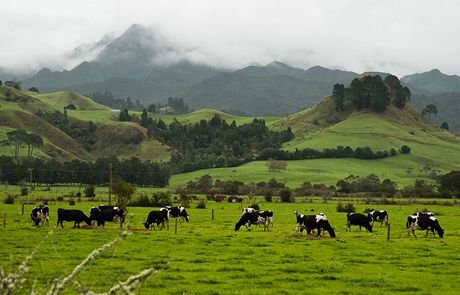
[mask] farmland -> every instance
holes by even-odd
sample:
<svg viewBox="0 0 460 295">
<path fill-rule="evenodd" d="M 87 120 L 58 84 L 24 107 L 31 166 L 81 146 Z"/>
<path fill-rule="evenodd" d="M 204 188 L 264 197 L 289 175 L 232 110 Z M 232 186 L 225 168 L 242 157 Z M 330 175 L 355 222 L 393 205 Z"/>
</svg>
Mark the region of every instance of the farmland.
<svg viewBox="0 0 460 295">
<path fill-rule="evenodd" d="M 429 210 L 436 212 L 440 223 L 445 231 L 444 239 L 434 238 L 431 234 L 426 238 L 424 232 L 417 231 L 418 239 L 406 236 L 405 221 L 408 215 L 427 206 L 421 205 L 391 205 L 371 206 L 389 211 L 391 227 L 391 241 L 386 240 L 387 229 L 376 224 L 373 233 L 361 232 L 355 227 L 352 232 L 345 232 L 346 214 L 336 212 L 336 201 L 325 202 L 319 198 L 311 198 L 312 202 L 291 204 L 271 203 L 261 203 L 261 208 L 274 210 L 274 225 L 269 232 L 264 232 L 262 227 L 252 226 L 252 231 L 241 230 L 234 233 L 234 226 L 240 215 L 240 204 L 207 202 L 206 209 L 195 209 L 196 202 L 188 209 L 191 219 L 190 223 L 180 222 L 176 236 L 172 220 L 170 230 L 156 231 L 134 230 L 133 234 L 102 253 L 76 277 L 77 281 L 96 292 L 106 291 L 118 281 L 122 281 L 146 268 L 154 267 L 161 268 L 169 261 L 169 266 L 147 280 L 139 289 L 139 293 L 150 294 L 231 294 L 254 293 L 291 294 L 295 293 L 364 294 L 376 293 L 383 294 L 456 294 L 460 286 L 458 279 L 460 272 L 458 250 L 460 246 L 459 209 L 455 206 L 428 206 Z M 50 229 L 55 231 L 44 243 L 33 259 L 23 287 L 16 294 L 28 294 L 33 284 L 36 293 L 43 293 L 50 281 L 68 274 L 93 250 L 112 240 L 121 233 L 114 224 L 107 225 L 105 230 L 95 229 L 72 229 L 71 223 L 65 223 L 64 228 L 54 229 L 57 208 L 70 208 L 67 203 L 50 204 L 51 218 L 50 226 L 36 228 L 31 225 L 28 214 L 34 205 L 26 205 L 24 215 L 20 216 L 20 204 L 0 205 L 1 216 L 6 212 L 8 217 L 6 228 L 0 228 L 1 245 L 0 255 L 9 259 L 2 259 L 0 266 L 6 271 L 15 270 Z M 323 238 L 294 236 L 295 218 L 294 209 L 306 214 L 325 212 L 338 237 L 332 239 L 327 235 Z M 132 228 L 142 228 L 142 224 L 151 208 L 137 208 L 129 208 L 127 220 Z M 76 207 L 88 213 L 91 206 L 100 203 L 78 202 Z M 370 205 L 354 203 L 358 213 Z M 69 285 L 65 292 L 72 294 L 73 290 Z M 215 220 L 211 221 L 211 209 L 215 214 Z"/>
</svg>

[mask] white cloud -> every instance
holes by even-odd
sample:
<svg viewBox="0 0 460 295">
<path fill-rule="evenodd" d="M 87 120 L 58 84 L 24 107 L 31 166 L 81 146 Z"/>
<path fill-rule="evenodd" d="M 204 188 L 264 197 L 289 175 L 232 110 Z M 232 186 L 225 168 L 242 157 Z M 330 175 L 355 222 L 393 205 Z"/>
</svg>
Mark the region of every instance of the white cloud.
<svg viewBox="0 0 460 295">
<path fill-rule="evenodd" d="M 210 0 L 192 1 L 139 1 L 89 0 L 69 1 L 53 0 L 33 1 L 15 0 L 0 8 L 0 67 L 8 67 L 22 70 L 35 69 L 45 66 L 57 69 L 70 67 L 74 65 L 65 55 L 70 50 L 82 44 L 96 42 L 108 33 L 120 34 L 133 23 L 140 23 L 157 28 L 190 59 L 225 67 L 237 68 L 256 62 L 262 64 L 277 60 L 301 67 L 316 65 L 346 69 L 360 72 L 370 70 L 388 71 L 401 75 L 438 68 L 447 73 L 458 74 L 460 66 L 460 40 L 457 36 L 460 20 L 457 14 L 460 9 L 460 1 L 395 1 L 342 0 L 332 1 L 271 1 L 265 0 L 237 1 L 233 0 L 223 1 Z"/>
</svg>

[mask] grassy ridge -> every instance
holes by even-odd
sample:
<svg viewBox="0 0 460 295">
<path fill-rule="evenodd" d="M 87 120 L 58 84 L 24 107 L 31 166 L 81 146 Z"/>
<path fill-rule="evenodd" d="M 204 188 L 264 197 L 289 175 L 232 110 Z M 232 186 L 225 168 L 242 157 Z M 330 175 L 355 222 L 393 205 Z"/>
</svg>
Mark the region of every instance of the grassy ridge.
<svg viewBox="0 0 460 295">
<path fill-rule="evenodd" d="M 177 235 L 172 231 L 135 231 L 133 235 L 104 252 L 76 277 L 79 282 L 97 292 L 106 291 L 115 283 L 152 266 L 161 267 L 167 262 L 171 263 L 169 268 L 150 278 L 142 286 L 143 293 L 169 294 L 173 293 L 202 294 L 242 294 L 266 293 L 271 294 L 305 293 L 306 287 L 310 293 L 344 294 L 413 294 L 418 291 L 427 294 L 455 294 L 460 287 L 458 263 L 458 249 L 460 245 L 460 231 L 458 226 L 458 207 L 430 206 L 430 210 L 440 213 L 438 220 L 446 232 L 443 240 L 430 236 L 426 239 L 423 231 L 417 231 L 419 239 L 408 238 L 405 223 L 406 217 L 421 206 L 384 206 L 389 213 L 391 228 L 391 242 L 386 241 L 386 229 L 376 226 L 374 233 L 360 232 L 354 227 L 352 232 L 345 232 L 346 214 L 335 212 L 335 203 L 325 204 L 318 198 L 314 203 L 302 204 L 263 204 L 262 208 L 274 210 L 274 226 L 264 233 L 262 227 L 252 227 L 252 231 L 233 232 L 234 225 L 241 215 L 239 205 L 235 204 L 207 202 L 207 209 L 188 209 L 191 219 L 190 223 L 180 222 Z M 110 241 L 120 233 L 116 230 L 82 229 L 73 230 L 68 222 L 63 229 L 57 229 L 44 244 L 32 261 L 25 285 L 17 294 L 27 294 L 34 283 L 36 294 L 46 290 L 46 282 L 69 273 L 94 249 Z M 50 229 L 54 227 L 57 207 L 70 208 L 62 203 L 51 206 L 51 227 L 36 228 L 31 225 L 27 213 L 23 216 L 18 215 L 18 205 L 0 205 L 0 212 L 7 212 L 9 221 L 5 229 L 1 228 L 2 244 L 0 255 L 12 259 L 1 259 L 0 266 L 6 270 L 15 269 Z M 325 238 L 301 238 L 293 236 L 295 223 L 294 209 L 303 212 L 324 212 L 336 231 L 337 239 Z M 134 228 L 140 228 L 150 208 L 129 208 Z M 407 279 L 420 277 L 424 272 L 436 277 L 436 289 L 431 279 Z M 89 213 L 90 206 L 98 204 L 80 203 L 77 208 Z M 211 208 L 215 210 L 215 221 L 211 221 Z M 360 212 L 365 209 L 365 205 L 355 205 Z M 68 287 L 65 292 L 73 295 L 72 287 Z M 106 227 L 114 229 L 117 225 L 108 223 Z M 31 206 L 26 206 L 26 212 L 30 212 Z"/>
</svg>

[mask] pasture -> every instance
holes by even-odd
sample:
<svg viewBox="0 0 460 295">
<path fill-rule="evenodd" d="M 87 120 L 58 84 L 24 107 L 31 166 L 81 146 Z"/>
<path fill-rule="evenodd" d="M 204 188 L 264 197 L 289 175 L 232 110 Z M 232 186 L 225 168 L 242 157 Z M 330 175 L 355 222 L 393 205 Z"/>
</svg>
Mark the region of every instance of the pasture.
<svg viewBox="0 0 460 295">
<path fill-rule="evenodd" d="M 240 204 L 206 202 L 206 209 L 196 209 L 195 201 L 188 210 L 191 221 L 178 223 L 178 235 L 174 235 L 174 219 L 170 223 L 170 230 L 145 231 L 142 224 L 151 208 L 130 208 L 126 220 L 134 230 L 133 234 L 102 253 L 75 278 L 78 282 L 96 292 L 106 291 L 118 281 L 124 281 L 130 276 L 150 267 L 162 268 L 169 261 L 169 266 L 146 280 L 137 290 L 135 294 L 295 294 L 317 293 L 336 294 L 458 294 L 460 269 L 460 209 L 455 206 L 428 206 L 429 210 L 437 213 L 437 217 L 445 232 L 444 239 L 435 238 L 430 234 L 426 237 L 424 231 L 417 231 L 418 238 L 408 237 L 405 222 L 408 215 L 426 207 L 422 205 L 379 205 L 372 208 L 388 210 L 391 227 L 391 241 L 386 240 L 387 231 L 376 222 L 374 232 L 370 233 L 353 228 L 353 232 L 346 232 L 346 213 L 336 213 L 336 202 L 323 203 L 321 199 L 315 198 L 312 203 L 283 204 L 279 203 L 260 203 L 261 209 L 274 210 L 274 225 L 269 232 L 264 232 L 263 227 L 251 226 L 252 230 L 247 232 L 244 228 L 235 233 L 234 226 L 241 215 Z M 107 224 L 105 229 L 73 229 L 71 223 L 65 223 L 63 228 L 55 229 L 57 207 L 70 208 L 67 203 L 49 204 L 51 215 L 50 227 L 32 227 L 29 214 L 34 205 L 26 205 L 24 215 L 20 215 L 20 204 L 0 205 L 0 217 L 5 211 L 8 217 L 6 228 L 0 227 L 0 266 L 6 271 L 16 271 L 18 266 L 50 230 L 54 230 L 32 259 L 29 272 L 25 275 L 26 281 L 15 294 L 28 294 L 34 284 L 35 294 L 43 294 L 53 279 L 68 275 L 91 251 L 112 240 L 121 233 L 116 224 Z M 334 239 L 328 237 L 298 237 L 294 235 L 295 221 L 294 209 L 306 214 L 325 213 L 338 236 Z M 82 209 L 87 215 L 92 206 L 100 203 L 79 202 L 73 209 Z M 355 204 L 357 212 L 362 212 L 367 205 Z M 64 293 L 75 294 L 74 289 L 69 284 Z M 214 209 L 215 219 L 211 220 L 211 209 Z"/>
</svg>

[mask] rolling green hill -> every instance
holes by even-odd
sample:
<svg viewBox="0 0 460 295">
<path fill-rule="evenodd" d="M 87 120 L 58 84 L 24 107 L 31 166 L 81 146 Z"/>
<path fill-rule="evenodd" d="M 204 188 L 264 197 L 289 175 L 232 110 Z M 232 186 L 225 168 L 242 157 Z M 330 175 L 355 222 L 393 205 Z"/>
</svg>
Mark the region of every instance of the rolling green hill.
<svg viewBox="0 0 460 295">
<path fill-rule="evenodd" d="M 133 122 L 119 122 L 115 121 L 110 109 L 95 102 L 88 98 L 75 93 L 65 92 L 60 92 L 39 94 L 30 92 L 23 92 L 7 87 L 0 87 L 0 141 L 7 139 L 6 133 L 15 129 L 23 129 L 30 133 L 36 133 L 44 139 L 44 145 L 34 152 L 34 156 L 45 158 L 51 158 L 61 161 L 74 159 L 91 160 L 104 156 L 115 155 L 120 158 L 128 158 L 136 156 L 146 160 L 168 160 L 170 148 L 155 140 L 149 139 L 144 128 Z M 88 128 L 89 121 L 93 122 L 96 127 L 92 138 L 93 143 L 89 150 L 84 144 L 37 115 L 38 110 L 50 113 L 57 111 L 63 112 L 63 108 L 70 104 L 75 104 L 76 110 L 67 110 L 70 123 L 83 130 Z M 0 154 L 11 155 L 11 148 L 6 146 L 0 146 Z M 23 148 L 22 156 L 26 153 Z"/>
<path fill-rule="evenodd" d="M 264 161 L 253 162 L 237 167 L 202 170 L 180 175 L 173 175 L 171 185 L 180 185 L 205 174 L 211 175 L 214 179 L 229 180 L 239 180 L 247 182 L 266 181 L 273 177 L 292 186 L 297 186 L 305 181 L 335 184 L 338 180 L 351 174 L 365 176 L 373 173 L 382 178 L 389 178 L 396 181 L 401 185 L 412 183 L 418 178 L 428 178 L 430 173 L 443 173 L 460 168 L 460 138 L 446 131 L 433 126 L 410 106 L 401 109 L 391 106 L 383 113 L 377 113 L 365 110 L 336 112 L 334 104 L 331 98 L 327 98 L 320 103 L 304 111 L 278 120 L 272 123 L 272 128 L 280 130 L 290 126 L 295 134 L 295 138 L 284 145 L 284 149 L 289 150 L 301 149 L 309 147 L 320 150 L 340 146 L 360 147 L 369 146 L 375 151 L 394 149 L 398 150 L 402 145 L 407 145 L 413 150 L 407 155 L 400 155 L 377 160 L 341 159 L 324 159 L 289 161 L 287 170 L 279 172 L 269 172 Z"/>
</svg>

